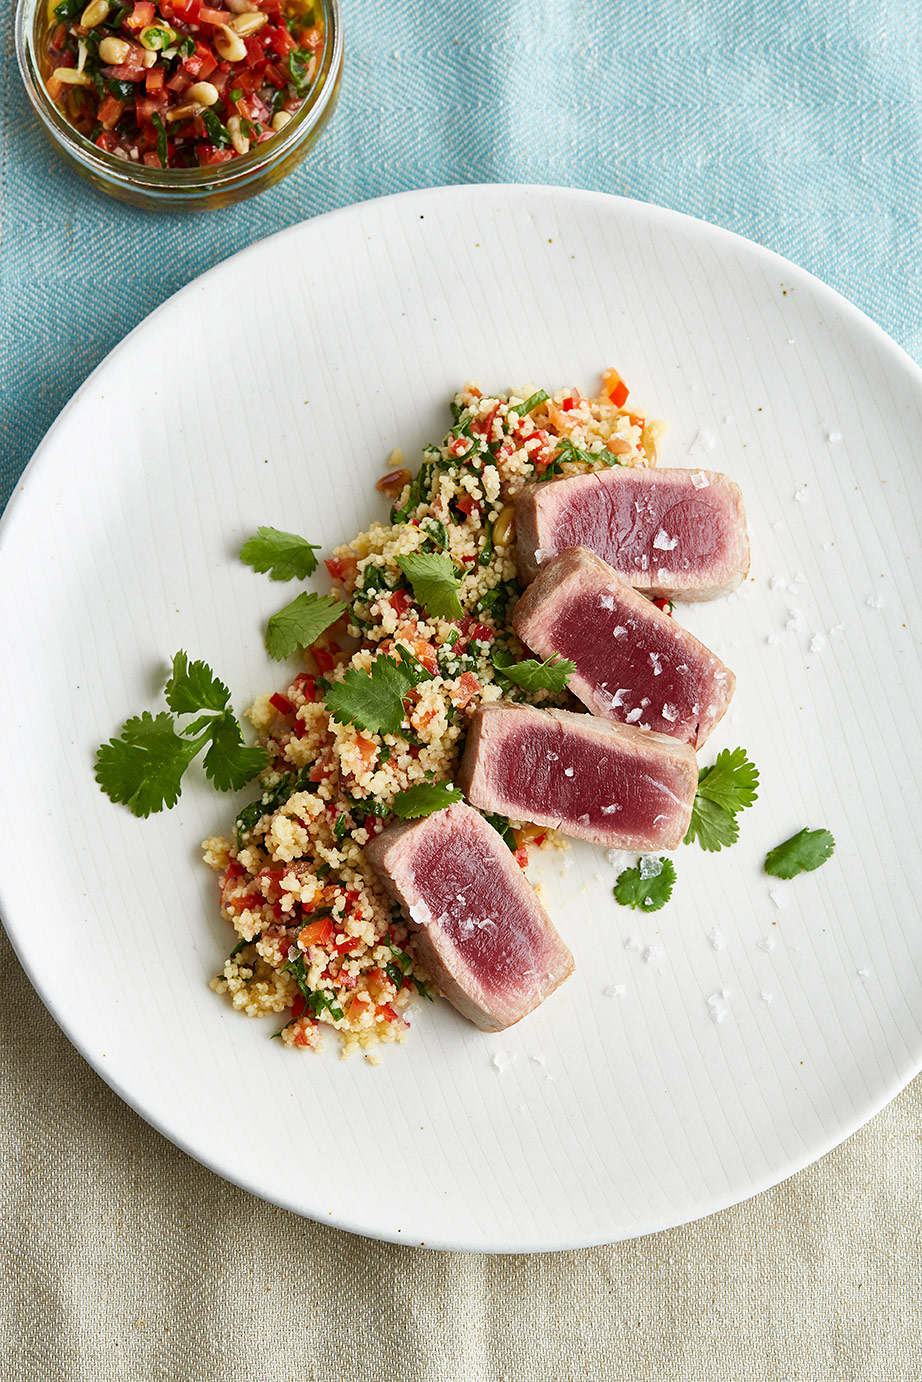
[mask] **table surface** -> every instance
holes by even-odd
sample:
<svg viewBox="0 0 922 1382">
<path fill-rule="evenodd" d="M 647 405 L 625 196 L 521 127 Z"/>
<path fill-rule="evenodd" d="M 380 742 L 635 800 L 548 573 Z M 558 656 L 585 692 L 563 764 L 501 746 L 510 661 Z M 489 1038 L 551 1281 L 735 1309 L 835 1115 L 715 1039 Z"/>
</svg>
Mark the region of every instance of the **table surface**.
<svg viewBox="0 0 922 1382">
<path fill-rule="evenodd" d="M 370 1243 L 295 1218 L 222 1183 L 150 1130 L 84 1065 L 40 1007 L 4 940 L 0 944 L 3 1103 L 0 1237 L 8 1287 L 0 1296 L 0 1346 L 15 1378 L 421 1379 L 734 1378 L 917 1381 L 922 1374 L 919 1271 L 922 1088 L 918 1082 L 832 1156 L 763 1196 L 701 1223 L 629 1244 L 549 1257 L 496 1259 L 421 1252 Z M 276 188 L 234 209 L 181 217 L 125 209 L 85 186 L 43 141 L 14 67 L 9 8 L 0 17 L 0 308 L 0 505 L 5 503 L 42 435 L 77 386 L 124 334 L 176 289 L 235 250 L 275 230 L 343 204 L 410 188 L 460 182 L 520 181 L 586 187 L 663 204 L 722 225 L 782 253 L 840 290 L 922 362 L 922 120 L 922 10 L 901 0 L 775 0 L 692 2 L 569 0 L 464 6 L 344 0 L 347 60 L 339 108 L 309 163 Z"/>
</svg>

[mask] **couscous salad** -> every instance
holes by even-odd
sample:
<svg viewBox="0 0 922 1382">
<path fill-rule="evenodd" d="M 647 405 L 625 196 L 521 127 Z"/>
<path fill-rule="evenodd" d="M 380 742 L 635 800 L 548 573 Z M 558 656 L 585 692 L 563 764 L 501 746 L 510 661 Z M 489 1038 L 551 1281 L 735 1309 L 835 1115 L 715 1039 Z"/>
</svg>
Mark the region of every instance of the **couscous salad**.
<svg viewBox="0 0 922 1382">
<path fill-rule="evenodd" d="M 234 835 L 206 840 L 205 859 L 220 875 L 222 913 L 233 926 L 236 942 L 213 986 L 246 1015 L 281 1014 L 280 1041 L 291 1047 L 318 1047 L 324 1028 L 334 1027 L 347 1051 L 405 1039 L 410 1003 L 436 992 L 416 957 L 404 920 L 365 859 L 365 846 L 392 820 L 434 809 L 456 775 L 467 726 L 478 705 L 500 700 L 573 709 L 578 704 L 565 689 L 567 668 L 530 658 L 510 627 L 509 616 L 521 592 L 516 576 L 513 498 L 527 483 L 614 466 L 652 467 L 662 427 L 626 407 L 627 391 L 616 372 L 608 371 L 601 396 L 590 399 L 576 393 L 486 396 L 469 384 L 451 402 L 454 424 L 440 445 L 428 447 L 414 476 L 397 453 L 377 487 L 392 499 L 389 524 L 375 523 L 325 561 L 341 603 L 319 611 L 320 598 L 308 596 L 319 619 L 335 617 L 304 653 L 305 666 L 278 691 L 260 697 L 247 713 L 270 758 L 262 777 L 263 796 L 238 817 Z M 524 869 L 529 849 L 551 839 L 554 832 L 491 816 Z"/>
</svg>

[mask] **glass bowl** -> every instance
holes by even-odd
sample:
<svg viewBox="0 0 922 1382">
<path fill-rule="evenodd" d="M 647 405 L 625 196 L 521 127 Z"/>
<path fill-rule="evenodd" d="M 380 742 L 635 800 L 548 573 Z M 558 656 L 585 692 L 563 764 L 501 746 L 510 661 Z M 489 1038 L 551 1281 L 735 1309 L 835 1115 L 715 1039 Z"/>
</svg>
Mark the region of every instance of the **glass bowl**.
<svg viewBox="0 0 922 1382">
<path fill-rule="evenodd" d="M 324 44 L 313 86 L 288 125 L 274 137 L 233 160 L 199 168 L 174 169 L 154 168 L 119 158 L 101 149 L 77 131 L 47 93 L 39 59 L 46 0 L 18 0 L 15 29 L 17 58 L 29 98 L 48 136 L 76 170 L 97 188 L 135 206 L 171 210 L 212 208 L 227 205 L 255 194 L 276 183 L 301 162 L 315 142 L 335 104 L 342 72 L 343 42 L 339 0 L 318 0 L 324 28 Z"/>
</svg>

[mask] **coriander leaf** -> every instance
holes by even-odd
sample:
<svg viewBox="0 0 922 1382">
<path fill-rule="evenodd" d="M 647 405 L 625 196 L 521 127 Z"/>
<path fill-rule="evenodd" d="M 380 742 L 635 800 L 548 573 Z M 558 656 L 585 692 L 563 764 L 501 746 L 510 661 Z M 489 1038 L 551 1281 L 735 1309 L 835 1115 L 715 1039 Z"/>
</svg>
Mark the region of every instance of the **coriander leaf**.
<svg viewBox="0 0 922 1382">
<path fill-rule="evenodd" d="M 257 534 L 246 541 L 239 554 L 240 559 L 258 572 L 268 573 L 273 580 L 284 581 L 296 578 L 302 580 L 314 573 L 318 563 L 315 553 L 320 550 L 319 545 L 310 543 L 298 535 L 282 531 L 272 527 L 261 526 L 257 530 Z"/>
<path fill-rule="evenodd" d="M 244 743 L 240 726 L 232 712 L 227 711 L 213 719 L 210 732 L 211 742 L 203 761 L 205 773 L 218 791 L 239 790 L 261 772 L 267 765 L 269 758 L 267 751 L 260 747 L 250 747 Z"/>
<path fill-rule="evenodd" d="M 642 865 L 625 869 L 620 873 L 613 890 L 616 900 L 621 904 L 640 911 L 649 912 L 660 910 L 670 899 L 676 879 L 675 867 L 671 860 L 660 856 L 659 863 L 660 867 L 658 873 L 645 875 L 647 869 Z"/>
<path fill-rule="evenodd" d="M 126 804 L 136 816 L 144 817 L 176 804 L 180 794 L 182 775 L 206 740 L 207 735 L 195 740 L 184 739 L 176 733 L 172 717 L 164 711 L 153 716 L 145 710 L 140 717 L 132 717 L 122 725 L 120 736 L 99 747 L 96 759 L 96 781 L 113 802 Z"/>
<path fill-rule="evenodd" d="M 739 834 L 739 827 L 734 813 L 704 797 L 696 796 L 693 806 L 690 823 L 683 842 L 689 844 L 697 840 L 703 849 L 709 852 L 715 852 L 736 842 Z"/>
<path fill-rule="evenodd" d="M 268 620 L 265 640 L 269 655 L 278 660 L 289 657 L 299 648 L 308 648 L 347 611 L 347 606 L 332 595 L 319 596 L 315 593 L 302 592 Z"/>
<path fill-rule="evenodd" d="M 790 879 L 802 872 L 815 870 L 831 857 L 835 849 L 835 841 L 831 833 L 824 829 L 810 830 L 805 828 L 767 853 L 764 865 L 765 872 L 782 879 Z"/>
<path fill-rule="evenodd" d="M 516 662 L 508 655 L 497 649 L 492 653 L 492 661 L 495 668 L 510 681 L 528 691 L 532 692 L 544 689 L 554 692 L 562 691 L 566 688 L 570 675 L 577 669 L 574 662 L 554 656 L 542 663 L 532 659 L 528 659 Z"/>
<path fill-rule="evenodd" d="M 449 782 L 429 783 L 422 782 L 398 793 L 394 799 L 393 808 L 394 813 L 401 821 L 425 817 L 463 800 L 463 793 Z"/>
<path fill-rule="evenodd" d="M 756 800 L 759 781 L 758 769 L 748 760 L 745 749 L 738 748 L 731 750 L 722 750 L 711 767 L 703 769 L 699 774 L 698 796 L 703 797 L 733 813 L 751 805 Z"/>
<path fill-rule="evenodd" d="M 736 842 L 740 831 L 735 817 L 739 811 L 749 806 L 756 800 L 759 777 L 758 771 L 748 759 L 745 749 L 738 748 L 731 750 L 722 750 L 712 766 L 701 769 L 689 827 L 684 843 L 693 843 L 696 839 L 705 851 L 715 852 Z"/>
<path fill-rule="evenodd" d="M 460 583 L 450 559 L 443 554 L 427 553 L 415 553 L 396 557 L 397 564 L 410 581 L 416 601 L 432 616 L 454 619 L 463 617 L 464 612 L 457 594 Z"/>
<path fill-rule="evenodd" d="M 202 710 L 220 711 L 225 709 L 230 698 L 229 688 L 217 678 L 209 666 L 203 661 L 189 662 L 186 653 L 181 650 L 174 655 L 172 663 L 172 674 L 165 686 L 165 696 L 170 709 L 176 714 L 184 714 Z"/>
<path fill-rule="evenodd" d="M 384 655 L 378 655 L 367 673 L 354 668 L 347 669 L 341 682 L 331 682 L 324 699 L 327 710 L 341 724 L 353 724 L 373 732 L 400 734 L 405 715 L 403 699 L 419 680 L 419 673 L 410 663 Z"/>
<path fill-rule="evenodd" d="M 152 116 L 152 122 L 157 132 L 157 154 L 162 168 L 168 167 L 168 147 L 167 136 L 161 116 L 155 112 Z"/>
<path fill-rule="evenodd" d="M 564 461 L 580 461 L 594 466 L 600 464 L 610 467 L 623 464 L 617 455 L 604 448 L 598 452 L 591 452 L 575 445 L 570 438 L 561 438 L 558 443 L 554 458 L 555 464 Z"/>
</svg>

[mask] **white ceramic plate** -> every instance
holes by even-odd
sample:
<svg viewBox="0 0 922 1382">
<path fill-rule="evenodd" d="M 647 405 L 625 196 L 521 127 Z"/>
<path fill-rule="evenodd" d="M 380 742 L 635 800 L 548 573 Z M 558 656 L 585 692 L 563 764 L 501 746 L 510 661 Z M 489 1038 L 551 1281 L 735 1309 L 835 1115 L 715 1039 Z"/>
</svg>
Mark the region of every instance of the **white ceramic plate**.
<svg viewBox="0 0 922 1382">
<path fill-rule="evenodd" d="M 134 331 L 85 384 L 46 438 L 4 520 L 0 548 L 4 791 L 0 805 L 0 900 L 7 930 L 40 996 L 82 1053 L 118 1093 L 164 1134 L 231 1181 L 319 1221 L 403 1243 L 497 1251 L 563 1248 L 631 1237 L 707 1214 L 770 1185 L 821 1155 L 875 1113 L 921 1066 L 922 930 L 919 923 L 919 631 L 922 375 L 890 340 L 833 292 L 764 249 L 672 212 L 589 193 L 509 186 L 416 192 L 323 216 L 249 248 L 187 287 Z M 290 1053 L 268 1038 L 276 1022 L 247 1022 L 207 990 L 231 939 L 217 909 L 214 877 L 197 861 L 200 839 L 230 826 L 237 804 L 193 782 L 174 811 L 142 822 L 104 798 L 92 780 L 93 749 L 130 714 L 156 707 L 170 655 L 183 646 L 229 681 L 237 708 L 287 679 L 262 649 L 264 618 L 294 593 L 239 564 L 234 553 L 260 522 L 297 530 L 331 547 L 385 512 L 373 484 L 397 444 L 416 462 L 421 444 L 444 433 L 452 390 L 472 375 L 488 387 L 594 385 L 609 362 L 624 372 L 637 404 L 673 423 L 662 461 L 725 469 L 743 486 L 751 521 L 754 569 L 743 594 L 679 613 L 739 674 L 736 702 L 702 757 L 740 742 L 762 769 L 761 799 L 743 818 L 740 845 L 715 857 L 682 847 L 674 900 L 656 916 L 639 917 L 613 903 L 614 869 L 602 852 L 580 847 L 541 862 L 548 906 L 577 958 L 577 974 L 538 1012 L 504 1035 L 483 1036 L 442 1003 L 420 1010 L 410 1040 L 374 1070 L 361 1060 Z M 764 852 L 804 825 L 832 828 L 839 848 L 823 870 L 782 884 L 759 871 Z"/>
</svg>

